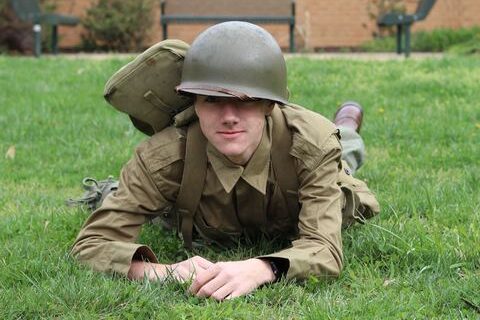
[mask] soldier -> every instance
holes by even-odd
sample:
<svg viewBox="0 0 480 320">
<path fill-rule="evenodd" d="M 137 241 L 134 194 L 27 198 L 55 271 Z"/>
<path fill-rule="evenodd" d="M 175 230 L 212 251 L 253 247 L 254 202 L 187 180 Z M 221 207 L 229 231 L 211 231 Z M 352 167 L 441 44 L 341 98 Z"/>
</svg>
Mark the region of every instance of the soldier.
<svg viewBox="0 0 480 320">
<path fill-rule="evenodd" d="M 304 279 L 311 275 L 326 277 L 338 276 L 342 267 L 341 227 L 352 223 L 372 216 L 379 212 L 378 202 L 364 183 L 351 175 L 363 162 L 364 148 L 359 132 L 363 111 L 354 101 L 342 105 L 337 112 L 334 124 L 319 114 L 289 103 L 285 61 L 278 45 L 270 34 L 258 26 L 243 22 L 227 22 L 210 27 L 196 38 L 186 55 L 180 84 L 176 91 L 194 97 L 194 108 L 199 120 L 182 127 L 170 126 L 154 135 L 137 148 L 134 156 L 122 170 L 118 190 L 107 197 L 100 208 L 89 217 L 79 234 L 73 248 L 73 254 L 81 261 L 99 271 L 121 273 L 132 279 L 163 279 L 169 274 L 180 281 L 193 280 L 189 290 L 194 295 L 222 300 L 245 295 L 263 284 L 275 282 L 282 277 L 289 279 Z M 243 239 L 264 239 L 291 240 L 288 246 L 277 252 L 241 261 L 213 262 L 198 256 L 177 263 L 159 262 L 148 246 L 135 243 L 143 224 L 158 216 L 158 212 L 166 212 L 161 218 L 164 224 L 181 231 L 185 244 L 191 248 L 192 240 L 201 239 L 207 244 L 227 246 Z M 195 186 L 185 182 L 186 171 L 201 176 Z M 180 196 L 186 198 L 187 206 L 178 205 Z M 193 189 L 199 185 L 198 200 Z M 178 210 L 164 211 L 173 205 Z"/>
</svg>

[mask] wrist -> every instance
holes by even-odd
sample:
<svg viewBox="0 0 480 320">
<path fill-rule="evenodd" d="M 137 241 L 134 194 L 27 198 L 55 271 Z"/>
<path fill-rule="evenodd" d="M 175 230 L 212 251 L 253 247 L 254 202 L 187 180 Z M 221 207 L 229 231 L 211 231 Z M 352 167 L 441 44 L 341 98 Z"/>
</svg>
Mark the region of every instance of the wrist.
<svg viewBox="0 0 480 320">
<path fill-rule="evenodd" d="M 277 279 L 273 269 L 269 261 L 270 260 L 254 258 L 255 259 L 259 266 L 260 273 L 262 276 L 261 281 L 262 285 L 264 283 L 271 283 L 276 281 Z"/>
<path fill-rule="evenodd" d="M 167 265 L 160 264 L 143 261 L 134 260 L 131 264 L 127 277 L 132 280 L 139 279 L 147 278 L 151 280 L 159 280 L 165 278 L 167 271 Z"/>
<path fill-rule="evenodd" d="M 278 281 L 282 278 L 286 276 L 289 268 L 289 261 L 288 259 L 273 257 L 261 257 L 263 258 L 258 258 L 268 263 L 275 277 L 274 281 L 272 282 L 276 282 Z"/>
<path fill-rule="evenodd" d="M 168 269 L 169 265 L 163 264 L 153 263 L 149 263 L 150 265 L 150 270 L 145 272 L 146 276 L 147 275 L 150 280 L 163 280 L 168 274 Z"/>
</svg>

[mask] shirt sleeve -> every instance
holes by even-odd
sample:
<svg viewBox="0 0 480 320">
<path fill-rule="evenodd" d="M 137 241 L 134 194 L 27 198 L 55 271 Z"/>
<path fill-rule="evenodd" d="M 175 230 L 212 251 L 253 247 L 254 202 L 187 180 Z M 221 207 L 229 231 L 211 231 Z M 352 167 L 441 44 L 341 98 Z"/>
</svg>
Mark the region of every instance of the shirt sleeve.
<svg viewBox="0 0 480 320">
<path fill-rule="evenodd" d="M 80 262 L 89 266 L 98 271 L 107 272 L 114 272 L 126 275 L 129 270 L 133 257 L 157 263 L 155 255 L 149 247 L 136 242 L 141 230 L 142 225 L 156 216 L 171 204 L 178 191 L 181 172 L 179 157 L 172 157 L 173 152 L 164 152 L 160 155 L 169 154 L 168 163 L 164 158 L 157 161 L 151 157 L 146 158 L 138 148 L 135 156 L 125 165 L 121 172 L 118 189 L 107 197 L 100 208 L 93 212 L 84 224 L 75 241 L 71 252 Z M 161 190 L 158 185 L 162 185 Z"/>
<path fill-rule="evenodd" d="M 298 238 L 292 242 L 291 247 L 259 258 L 271 258 L 288 260 L 287 278 L 304 279 L 312 275 L 323 277 L 337 277 L 342 269 L 342 244 L 341 240 L 342 208 L 342 193 L 338 181 L 341 159 L 341 147 L 336 135 L 332 134 L 321 147 L 317 147 L 307 141 L 294 138 L 293 143 L 293 150 L 296 155 L 297 167 L 297 172 L 299 179 L 299 200 L 301 207 L 298 220 Z"/>
</svg>

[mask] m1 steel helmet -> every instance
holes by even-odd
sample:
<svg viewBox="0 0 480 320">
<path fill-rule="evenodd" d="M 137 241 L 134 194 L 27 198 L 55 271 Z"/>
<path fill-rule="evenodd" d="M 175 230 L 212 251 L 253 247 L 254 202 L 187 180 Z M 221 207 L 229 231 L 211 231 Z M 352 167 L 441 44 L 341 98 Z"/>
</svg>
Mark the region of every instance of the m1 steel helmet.
<svg viewBox="0 0 480 320">
<path fill-rule="evenodd" d="M 284 104 L 288 103 L 286 65 L 281 49 L 271 34 L 259 26 L 246 22 L 232 21 L 214 25 L 203 32 L 196 38 L 187 52 L 183 66 L 181 82 L 176 88 L 178 92 L 223 97 L 236 97 L 244 100 L 255 98 L 266 99 Z"/>
</svg>

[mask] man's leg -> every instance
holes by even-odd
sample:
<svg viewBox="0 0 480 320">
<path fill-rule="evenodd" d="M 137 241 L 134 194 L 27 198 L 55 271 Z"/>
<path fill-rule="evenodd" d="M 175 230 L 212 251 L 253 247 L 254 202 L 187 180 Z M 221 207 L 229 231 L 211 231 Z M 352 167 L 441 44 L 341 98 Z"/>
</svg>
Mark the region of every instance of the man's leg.
<svg viewBox="0 0 480 320">
<path fill-rule="evenodd" d="M 341 135 L 342 155 L 342 159 L 346 161 L 353 174 L 360 168 L 364 161 L 365 157 L 365 147 L 362 139 L 359 133 L 361 127 L 363 116 L 363 110 L 359 103 L 351 101 L 342 104 L 337 111 L 334 118 L 334 122 L 339 130 Z"/>
</svg>

